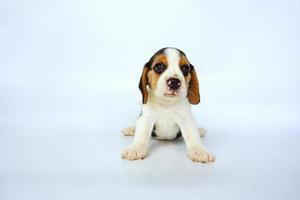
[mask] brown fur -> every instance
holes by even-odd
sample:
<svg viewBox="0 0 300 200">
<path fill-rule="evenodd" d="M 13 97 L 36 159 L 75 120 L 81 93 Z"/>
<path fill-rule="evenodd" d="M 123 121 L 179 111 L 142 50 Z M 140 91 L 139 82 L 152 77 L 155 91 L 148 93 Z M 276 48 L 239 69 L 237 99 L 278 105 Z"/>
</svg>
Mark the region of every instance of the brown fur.
<svg viewBox="0 0 300 200">
<path fill-rule="evenodd" d="M 139 84 L 139 88 L 142 94 L 143 98 L 143 104 L 146 104 L 148 100 L 148 93 L 147 86 L 149 82 L 148 80 L 148 76 L 149 66 L 146 64 L 143 69 Z"/>
<path fill-rule="evenodd" d="M 184 65 L 189 64 L 189 62 L 186 57 L 187 56 L 182 55 L 180 56 L 179 65 L 180 67 Z"/>
<path fill-rule="evenodd" d="M 152 70 L 148 72 L 148 78 L 150 87 L 154 90 L 157 88 L 157 82 L 159 78 L 160 74 L 157 74 L 154 70 Z M 157 63 L 161 63 L 164 64 L 165 67 L 168 67 L 168 63 L 167 58 L 164 54 L 160 54 L 158 55 L 154 58 L 153 63 L 151 67 L 153 69 L 153 68 Z"/>
<path fill-rule="evenodd" d="M 160 54 L 156 56 L 153 61 L 153 65 L 152 68 L 155 64 L 160 63 L 164 64 L 167 68 L 168 64 L 167 58 L 164 54 Z"/>
<path fill-rule="evenodd" d="M 183 65 L 188 65 L 189 63 L 188 58 L 187 60 L 186 56 L 182 55 L 180 56 L 179 65 L 181 67 L 185 66 Z M 190 72 L 188 75 L 184 77 L 185 79 L 186 85 L 188 86 L 190 82 L 191 78 Z"/>
<path fill-rule="evenodd" d="M 191 79 L 189 83 L 188 94 L 187 94 L 189 102 L 192 104 L 196 104 L 200 103 L 200 102 L 199 85 L 197 75 L 195 70 L 193 66 L 193 65 L 190 64 L 191 68 L 190 75 L 191 73 Z"/>
<path fill-rule="evenodd" d="M 150 88 L 154 90 L 157 88 L 157 82 L 159 78 L 159 74 L 156 73 L 152 70 L 148 72 L 148 77 Z"/>
<path fill-rule="evenodd" d="M 162 63 L 167 67 L 168 65 L 167 58 L 164 54 L 160 54 L 156 56 L 155 57 L 152 63 L 152 66 L 148 63 L 144 66 L 142 74 L 140 80 L 139 84 L 139 88 L 142 94 L 143 98 L 143 104 L 146 104 L 148 100 L 148 94 L 147 85 L 151 85 L 149 86 L 153 89 L 156 89 L 158 78 L 159 80 L 159 74 L 158 74 L 152 70 L 153 66 L 158 63 Z"/>
</svg>

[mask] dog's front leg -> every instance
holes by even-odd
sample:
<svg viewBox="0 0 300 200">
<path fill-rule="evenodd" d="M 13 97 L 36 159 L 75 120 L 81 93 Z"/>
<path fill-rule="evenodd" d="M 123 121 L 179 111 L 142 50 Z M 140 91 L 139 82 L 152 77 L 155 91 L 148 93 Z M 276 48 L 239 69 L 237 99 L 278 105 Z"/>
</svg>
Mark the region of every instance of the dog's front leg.
<svg viewBox="0 0 300 200">
<path fill-rule="evenodd" d="M 122 158 L 130 160 L 135 160 L 142 159 L 147 155 L 147 151 L 149 142 L 151 135 L 152 129 L 153 131 L 154 121 L 150 117 L 142 115 L 137 121 L 136 126 L 135 135 L 133 143 L 126 149 L 124 150 L 122 154 Z"/>
<path fill-rule="evenodd" d="M 199 135 L 198 128 L 195 119 L 191 116 L 189 117 L 185 117 L 180 119 L 178 123 L 179 126 L 187 147 L 188 153 L 188 157 L 192 160 L 196 162 L 200 162 L 204 163 L 208 162 L 212 162 L 214 161 L 214 157 L 206 148 L 202 143 L 200 138 Z"/>
</svg>

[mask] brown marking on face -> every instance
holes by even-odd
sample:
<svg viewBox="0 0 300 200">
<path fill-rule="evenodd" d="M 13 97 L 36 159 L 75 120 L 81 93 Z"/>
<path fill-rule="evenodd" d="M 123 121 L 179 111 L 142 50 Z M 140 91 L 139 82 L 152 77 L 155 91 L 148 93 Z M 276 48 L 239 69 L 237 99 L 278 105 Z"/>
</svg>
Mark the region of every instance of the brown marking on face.
<svg viewBox="0 0 300 200">
<path fill-rule="evenodd" d="M 154 90 L 157 88 L 157 83 L 160 76 L 160 74 L 156 73 L 153 68 L 154 68 L 154 66 L 158 63 L 162 63 L 166 68 L 168 67 L 168 63 L 167 58 L 165 54 L 161 53 L 156 56 L 155 57 L 153 60 L 152 64 L 151 69 L 148 73 L 148 78 L 150 87 Z"/>
<path fill-rule="evenodd" d="M 151 67 L 154 67 L 155 64 L 160 63 L 164 64 L 167 68 L 168 65 L 167 56 L 164 54 L 162 53 L 158 55 L 154 58 L 153 63 Z"/>
<path fill-rule="evenodd" d="M 182 55 L 180 56 L 179 65 L 180 67 L 184 65 L 188 65 L 189 63 L 188 58 L 187 60 L 186 56 Z"/>
<path fill-rule="evenodd" d="M 188 75 L 184 77 L 187 89 L 187 92 L 189 88 L 189 84 L 191 80 L 191 74 L 189 73 Z"/>
<path fill-rule="evenodd" d="M 181 55 L 180 58 L 179 63 L 179 67 L 181 68 L 185 65 L 189 65 L 189 62 L 185 55 Z M 188 90 L 189 83 L 191 79 L 191 75 L 189 72 L 187 76 L 184 76 L 185 82 Z"/>
<path fill-rule="evenodd" d="M 200 103 L 199 85 L 197 76 L 196 72 L 194 68 L 189 62 L 185 55 L 181 55 L 180 57 L 179 66 L 182 67 L 185 65 L 189 65 L 190 67 L 190 71 L 186 77 L 185 75 L 185 80 L 187 87 L 187 95 L 188 99 L 191 104 L 196 104 Z"/>
</svg>

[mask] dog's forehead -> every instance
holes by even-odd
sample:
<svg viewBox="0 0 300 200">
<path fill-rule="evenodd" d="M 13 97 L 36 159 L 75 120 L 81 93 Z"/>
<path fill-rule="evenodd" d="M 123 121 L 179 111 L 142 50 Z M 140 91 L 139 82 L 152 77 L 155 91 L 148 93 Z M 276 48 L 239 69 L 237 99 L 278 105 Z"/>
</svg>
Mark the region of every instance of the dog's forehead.
<svg viewBox="0 0 300 200">
<path fill-rule="evenodd" d="M 175 66 L 173 67 L 180 65 L 187 64 L 189 63 L 186 56 L 184 52 L 176 48 L 171 47 L 167 47 L 159 50 L 152 56 L 149 62 L 150 66 L 154 63 L 158 61 L 164 60 L 166 61 L 168 66 Z"/>
<path fill-rule="evenodd" d="M 178 66 L 180 58 L 180 52 L 176 49 L 172 48 L 169 48 L 165 49 L 164 53 L 166 56 L 168 61 L 168 65 L 171 66 L 176 67 L 174 66 Z"/>
</svg>

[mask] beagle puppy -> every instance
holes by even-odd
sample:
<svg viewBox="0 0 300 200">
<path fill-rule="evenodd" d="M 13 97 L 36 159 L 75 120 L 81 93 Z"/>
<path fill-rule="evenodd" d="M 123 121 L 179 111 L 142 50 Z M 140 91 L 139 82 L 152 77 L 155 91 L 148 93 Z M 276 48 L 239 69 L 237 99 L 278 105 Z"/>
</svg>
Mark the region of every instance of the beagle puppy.
<svg viewBox="0 0 300 200">
<path fill-rule="evenodd" d="M 188 60 L 186 56 L 181 50 L 174 48 L 163 48 L 156 52 L 145 65 L 143 69 L 139 84 L 139 88 L 142 94 L 142 112 L 136 123 L 136 127 L 131 127 L 121 130 L 126 135 L 134 135 L 134 141 L 128 148 L 123 151 L 122 158 L 130 160 L 134 160 L 143 159 L 147 154 L 148 146 L 151 136 L 157 139 L 166 140 L 172 140 L 177 138 L 183 136 L 187 149 L 187 155 L 192 161 L 205 163 L 214 161 L 214 156 L 205 147 L 201 142 L 200 135 L 205 133 L 205 129 L 198 129 L 197 125 L 192 113 L 190 104 L 197 104 L 200 102 L 199 87 L 197 76 L 194 66 Z"/>
</svg>

